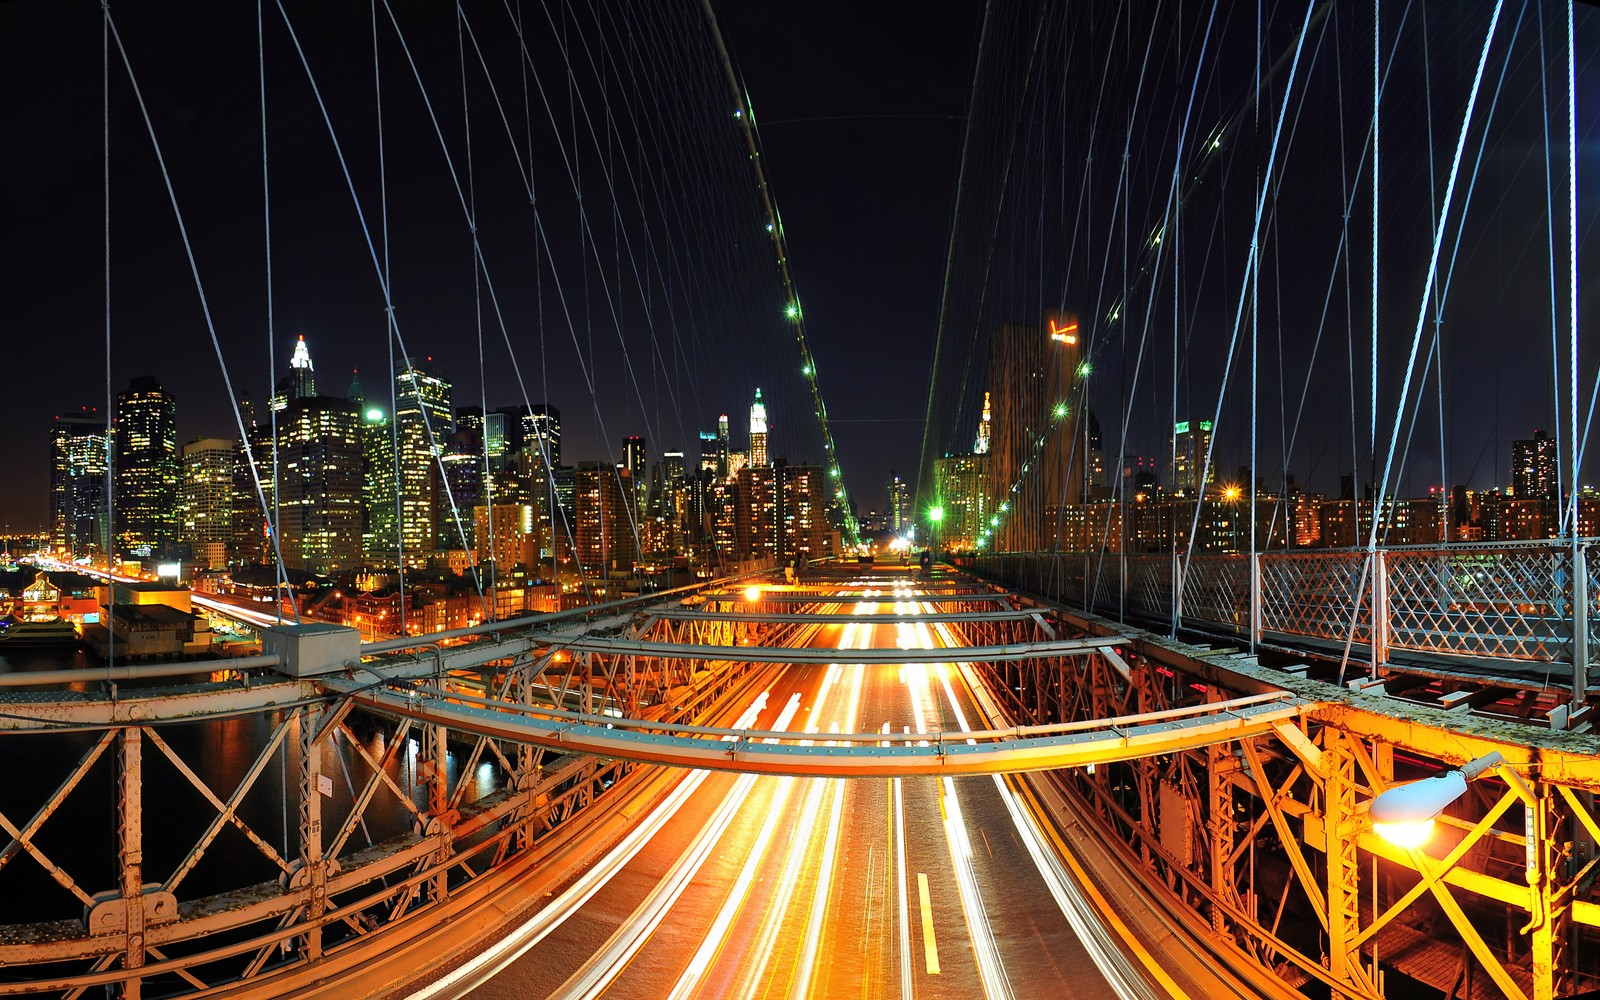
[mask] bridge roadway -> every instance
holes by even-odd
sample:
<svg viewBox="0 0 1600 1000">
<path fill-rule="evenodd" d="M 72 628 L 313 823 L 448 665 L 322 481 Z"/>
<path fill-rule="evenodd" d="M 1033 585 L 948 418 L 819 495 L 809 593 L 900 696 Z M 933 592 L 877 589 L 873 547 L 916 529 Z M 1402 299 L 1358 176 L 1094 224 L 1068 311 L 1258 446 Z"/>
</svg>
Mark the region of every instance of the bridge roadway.
<svg viewBox="0 0 1600 1000">
<path fill-rule="evenodd" d="M 477 998 L 678 997 L 1150 997 L 1161 995 L 1057 865 L 1046 864 L 1048 836 L 1005 778 L 887 778 L 848 780 L 695 773 L 685 781 L 695 789 L 685 801 L 662 803 L 666 822 L 642 848 L 618 865 L 603 886 L 587 899 L 552 903 L 567 908 L 556 929 L 471 994 Z M 964 671 L 949 664 L 862 664 L 843 651 L 832 665 L 789 665 L 775 676 L 753 718 L 754 728 L 820 732 L 917 732 L 976 728 L 986 722 Z M 955 643 L 943 623 L 840 624 L 835 620 L 810 631 L 810 645 L 840 649 L 931 648 Z M 867 601 L 831 609 L 857 615 L 932 610 L 931 605 Z"/>
</svg>

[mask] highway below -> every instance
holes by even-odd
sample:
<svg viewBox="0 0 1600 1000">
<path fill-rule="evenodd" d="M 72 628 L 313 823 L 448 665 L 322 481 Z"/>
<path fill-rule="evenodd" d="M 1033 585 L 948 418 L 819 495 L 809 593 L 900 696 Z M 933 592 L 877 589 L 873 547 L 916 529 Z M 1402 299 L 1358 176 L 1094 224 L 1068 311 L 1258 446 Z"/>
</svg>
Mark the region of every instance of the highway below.
<svg viewBox="0 0 1600 1000">
<path fill-rule="evenodd" d="M 1152 997 L 1159 995 L 1102 925 L 1066 874 L 1040 826 L 1003 778 L 809 779 L 696 773 L 684 780 L 690 790 L 661 804 L 652 837 L 614 850 L 598 887 L 551 902 L 564 909 L 536 944 L 471 993 L 480 1000 L 559 998 L 1051 997 L 1056 998 Z M 811 634 L 810 645 L 842 650 L 835 665 L 787 667 L 735 724 L 818 733 L 880 730 L 910 732 L 979 727 L 984 723 L 962 668 L 950 664 L 864 665 L 851 663 L 848 650 L 873 647 L 937 648 L 958 643 L 944 624 L 862 624 L 824 626 Z M 865 614 L 932 610 L 905 593 L 883 592 L 836 608 Z"/>
</svg>

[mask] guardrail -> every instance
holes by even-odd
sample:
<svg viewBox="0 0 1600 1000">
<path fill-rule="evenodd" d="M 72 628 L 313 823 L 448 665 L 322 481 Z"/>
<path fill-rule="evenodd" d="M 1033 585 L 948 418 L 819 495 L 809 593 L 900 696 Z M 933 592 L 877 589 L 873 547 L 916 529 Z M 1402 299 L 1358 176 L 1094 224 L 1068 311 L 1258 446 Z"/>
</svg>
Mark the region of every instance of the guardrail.
<svg viewBox="0 0 1600 1000">
<path fill-rule="evenodd" d="M 1516 543 L 1381 548 L 1376 550 L 1296 550 L 1247 554 L 1196 555 L 1186 561 L 1173 554 L 1077 553 L 983 553 L 962 561 L 984 576 L 1094 612 L 1183 628 L 1237 635 L 1259 643 L 1276 637 L 1348 644 L 1356 657 L 1382 667 L 1397 653 L 1420 653 L 1507 661 L 1568 664 L 1572 667 L 1576 703 L 1587 686 L 1588 649 L 1600 636 L 1600 538 Z"/>
</svg>

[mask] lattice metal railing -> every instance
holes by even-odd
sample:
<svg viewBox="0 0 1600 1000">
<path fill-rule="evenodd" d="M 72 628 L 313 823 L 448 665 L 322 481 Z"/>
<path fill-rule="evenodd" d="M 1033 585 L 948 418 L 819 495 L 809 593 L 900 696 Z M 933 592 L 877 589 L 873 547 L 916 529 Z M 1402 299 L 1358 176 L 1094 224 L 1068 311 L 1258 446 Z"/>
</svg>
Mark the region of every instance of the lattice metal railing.
<svg viewBox="0 0 1600 1000">
<path fill-rule="evenodd" d="M 1183 573 L 1183 597 L 1182 612 L 1184 620 L 1207 625 L 1221 625 L 1231 631 L 1247 629 L 1250 619 L 1250 558 L 1242 555 L 1204 557 L 1191 560 Z"/>
<path fill-rule="evenodd" d="M 1505 550 L 1477 547 L 1431 551 L 1399 550 L 1385 554 L 1390 648 L 1515 660 L 1561 661 L 1568 658 L 1572 632 L 1570 548 L 1524 548 Z"/>
<path fill-rule="evenodd" d="M 1516 662 L 1573 663 L 1577 632 L 1586 631 L 1591 649 L 1600 644 L 1600 538 L 1579 540 L 1577 557 L 1586 570 L 1581 579 L 1574 573 L 1574 543 L 1560 540 L 1364 550 L 1302 550 L 1256 554 L 1195 555 L 1183 564 L 1182 625 L 1261 639 L 1268 635 L 1351 645 L 1354 657 L 1388 663 L 1391 653 L 1432 654 Z M 1161 624 L 1170 622 L 1174 611 L 1172 554 L 1064 553 L 982 553 L 973 562 L 978 571 L 1012 585 L 1103 614 Z"/>
<path fill-rule="evenodd" d="M 1272 555 L 1260 560 L 1261 575 L 1262 631 L 1369 646 L 1372 638 L 1371 578 L 1363 579 L 1363 571 L 1369 560 L 1365 553 L 1349 551 L 1299 552 Z"/>
</svg>

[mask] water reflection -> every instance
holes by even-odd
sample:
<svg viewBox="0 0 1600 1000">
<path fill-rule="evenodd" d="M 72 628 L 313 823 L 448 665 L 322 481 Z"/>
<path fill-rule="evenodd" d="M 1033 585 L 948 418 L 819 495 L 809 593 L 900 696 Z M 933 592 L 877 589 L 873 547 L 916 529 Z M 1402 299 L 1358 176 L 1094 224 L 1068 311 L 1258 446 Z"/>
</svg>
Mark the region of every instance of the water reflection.
<svg viewBox="0 0 1600 1000">
<path fill-rule="evenodd" d="M 260 712 L 204 722 L 161 725 L 142 744 L 144 881 L 163 882 L 180 867 L 220 814 L 212 799 L 226 803 L 259 762 L 260 776 L 236 806 L 237 821 L 291 864 L 298 857 L 300 726 L 293 719 L 280 731 L 282 712 Z M 117 758 L 115 741 L 105 748 L 31 838 L 45 858 L 91 895 L 118 885 Z M 0 734 L 0 811 L 18 828 L 26 827 L 101 742 L 104 732 Z M 324 777 L 323 840 L 329 848 L 373 774 L 372 762 L 383 763 L 394 725 L 356 713 L 345 723 L 361 751 L 339 730 L 319 744 Z M 182 900 L 278 879 L 279 865 L 234 823 L 226 823 L 177 890 Z M 44 862 L 25 851 L 0 862 L 0 924 L 81 918 L 82 904 L 49 875 Z M 348 854 L 413 830 L 413 812 L 381 781 L 341 853 Z M 417 784 L 421 729 L 413 727 L 385 771 L 420 811 L 427 808 L 427 788 Z M 42 651 L 14 654 L 0 665 L 0 672 L 93 666 L 93 658 L 80 651 Z M 493 761 L 480 760 L 469 776 L 465 803 L 503 787 L 505 775 Z M 453 789 L 471 753 L 471 744 L 450 744 L 446 771 Z M 0 833 L 0 850 L 12 839 Z M 182 765 L 168 757 L 163 742 Z"/>
</svg>

